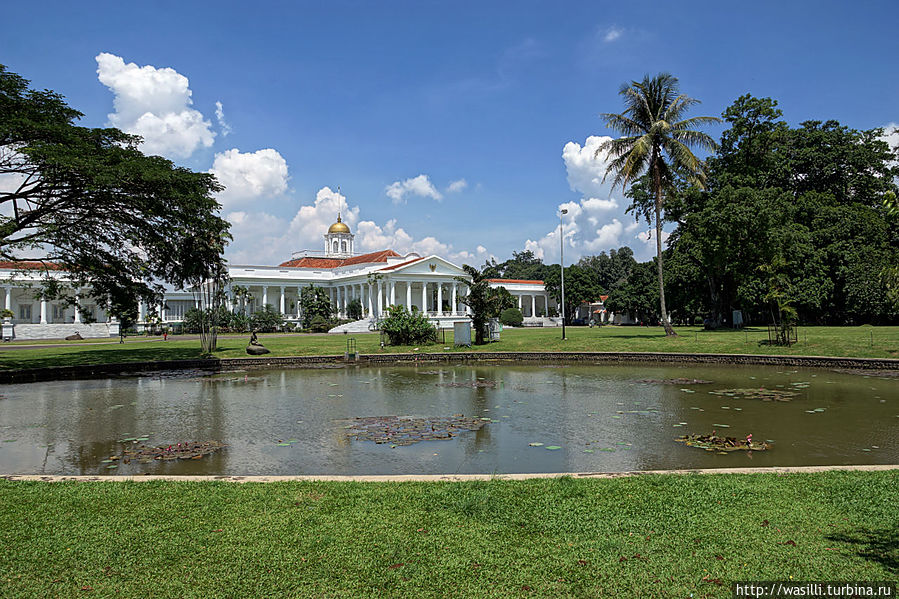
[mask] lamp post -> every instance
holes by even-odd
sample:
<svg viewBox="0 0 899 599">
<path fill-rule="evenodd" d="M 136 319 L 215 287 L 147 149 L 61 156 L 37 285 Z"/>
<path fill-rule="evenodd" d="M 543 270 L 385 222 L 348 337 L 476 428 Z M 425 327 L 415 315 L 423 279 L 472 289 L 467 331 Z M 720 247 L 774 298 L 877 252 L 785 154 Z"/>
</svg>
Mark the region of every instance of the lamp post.
<svg viewBox="0 0 899 599">
<path fill-rule="evenodd" d="M 562 329 L 562 340 L 566 340 L 565 325 L 565 302 L 564 279 L 564 242 L 562 216 L 568 213 L 567 209 L 561 209 L 560 214 L 560 260 L 561 282 L 561 307 Z"/>
</svg>

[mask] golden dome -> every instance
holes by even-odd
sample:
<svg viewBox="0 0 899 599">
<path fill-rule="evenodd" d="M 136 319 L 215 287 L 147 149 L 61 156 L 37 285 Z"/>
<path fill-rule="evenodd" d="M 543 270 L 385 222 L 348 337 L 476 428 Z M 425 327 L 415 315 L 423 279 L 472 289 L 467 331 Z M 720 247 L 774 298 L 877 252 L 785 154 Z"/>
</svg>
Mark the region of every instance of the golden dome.
<svg viewBox="0 0 899 599">
<path fill-rule="evenodd" d="M 337 222 L 331 225 L 328 230 L 328 234 L 337 233 L 345 233 L 349 234 L 350 230 L 348 226 L 340 220 L 341 218 L 339 212 L 338 215 Z"/>
</svg>

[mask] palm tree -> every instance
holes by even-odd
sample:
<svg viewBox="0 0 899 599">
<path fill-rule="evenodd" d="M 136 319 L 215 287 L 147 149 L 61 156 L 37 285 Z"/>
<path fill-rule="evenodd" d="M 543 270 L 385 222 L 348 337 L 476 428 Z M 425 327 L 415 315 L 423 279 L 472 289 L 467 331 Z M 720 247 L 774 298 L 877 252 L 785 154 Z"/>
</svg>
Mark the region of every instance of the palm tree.
<svg viewBox="0 0 899 599">
<path fill-rule="evenodd" d="M 664 293 L 661 233 L 661 215 L 665 194 L 670 191 L 678 177 L 702 188 L 705 186 L 706 175 L 703 163 L 691 152 L 690 147 L 696 146 L 713 151 L 718 146 L 708 134 L 695 130 L 698 125 L 720 122 L 717 117 L 695 117 L 683 119 L 684 112 L 699 101 L 679 92 L 678 79 L 667 73 L 661 73 L 653 77 L 646 75 L 642 81 L 623 85 L 619 93 L 623 98 L 626 110 L 621 114 L 604 113 L 600 115 L 605 121 L 607 127 L 621 133 L 622 137 L 602 143 L 595 153 L 606 152 L 610 160 L 604 178 L 614 174 L 613 187 L 626 187 L 644 175 L 648 175 L 654 198 L 657 263 L 662 321 L 667 335 L 676 336 L 667 316 Z"/>
</svg>

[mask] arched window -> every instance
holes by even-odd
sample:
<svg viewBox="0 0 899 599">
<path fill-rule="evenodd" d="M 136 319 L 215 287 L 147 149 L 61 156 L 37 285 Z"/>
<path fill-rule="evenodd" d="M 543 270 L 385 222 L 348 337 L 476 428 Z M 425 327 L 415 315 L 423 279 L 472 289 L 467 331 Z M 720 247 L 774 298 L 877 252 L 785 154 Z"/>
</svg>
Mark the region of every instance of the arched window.
<svg viewBox="0 0 899 599">
<path fill-rule="evenodd" d="M 339 249 L 338 241 L 334 239 L 333 244 L 333 251 L 334 253 L 338 253 Z"/>
<path fill-rule="evenodd" d="M 346 241 L 342 241 L 341 244 L 342 246 L 341 251 L 345 253 L 347 250 L 347 245 Z"/>
</svg>

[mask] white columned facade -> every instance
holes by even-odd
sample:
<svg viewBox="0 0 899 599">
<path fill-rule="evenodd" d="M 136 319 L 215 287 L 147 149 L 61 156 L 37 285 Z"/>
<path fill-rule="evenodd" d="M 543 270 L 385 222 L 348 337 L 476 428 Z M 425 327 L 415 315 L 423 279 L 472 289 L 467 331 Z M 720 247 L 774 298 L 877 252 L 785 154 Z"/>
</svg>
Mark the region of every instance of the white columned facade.
<svg viewBox="0 0 899 599">
<path fill-rule="evenodd" d="M 412 289 L 410 280 L 405 282 L 406 288 L 406 307 L 411 313 L 412 301 Z"/>
<path fill-rule="evenodd" d="M 5 286 L 5 310 L 11 310 L 11 302 L 12 286 Z"/>
<path fill-rule="evenodd" d="M 421 304 L 421 309 L 422 313 L 427 313 L 427 285 L 428 285 L 426 281 L 422 281 Z"/>
<path fill-rule="evenodd" d="M 286 301 L 285 292 L 285 287 L 281 285 L 280 290 L 280 312 L 283 316 L 285 313 L 285 299 Z"/>
<path fill-rule="evenodd" d="M 297 285 L 297 291 L 296 314 L 296 318 L 299 320 L 301 317 L 301 303 L 302 287 Z"/>
<path fill-rule="evenodd" d="M 368 318 L 373 318 L 372 290 L 372 284 L 369 282 L 367 286 L 367 298 L 368 314 Z"/>
<path fill-rule="evenodd" d="M 450 311 L 451 315 L 455 315 L 457 311 L 457 282 L 454 281 L 452 285 L 452 294 L 451 309 Z"/>
<path fill-rule="evenodd" d="M 262 289 L 262 307 L 264 308 L 268 303 L 268 286 L 263 284 Z"/>
<path fill-rule="evenodd" d="M 396 284 L 394 280 L 390 280 L 390 305 L 395 305 L 396 299 Z"/>
<path fill-rule="evenodd" d="M 522 309 L 522 295 L 519 294 L 517 297 L 518 301 L 518 308 L 520 312 Z"/>
<path fill-rule="evenodd" d="M 41 297 L 40 304 L 40 324 L 48 324 L 47 317 L 47 308 L 48 304 L 46 299 L 43 297 Z"/>
<path fill-rule="evenodd" d="M 443 314 L 442 302 L 443 298 L 443 282 L 437 282 L 437 307 L 436 311 L 438 316 L 442 316 Z"/>
<path fill-rule="evenodd" d="M 531 318 L 536 317 L 536 295 L 531 294 Z"/>
</svg>

